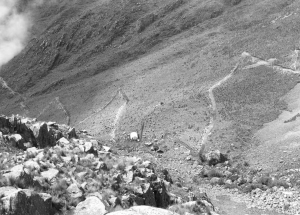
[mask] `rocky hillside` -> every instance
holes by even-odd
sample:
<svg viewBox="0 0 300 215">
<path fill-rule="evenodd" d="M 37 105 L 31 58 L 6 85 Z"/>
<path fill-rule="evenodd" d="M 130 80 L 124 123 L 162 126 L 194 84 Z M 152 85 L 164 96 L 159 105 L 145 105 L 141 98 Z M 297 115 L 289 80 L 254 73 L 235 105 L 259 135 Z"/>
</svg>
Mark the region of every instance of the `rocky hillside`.
<svg viewBox="0 0 300 215">
<path fill-rule="evenodd" d="M 62 145 L 58 142 L 63 136 L 70 146 L 70 152 L 56 152 L 54 148 L 49 151 L 61 157 L 68 157 L 77 150 L 84 151 L 86 142 L 95 148 L 96 142 L 109 147 L 120 156 L 138 157 L 155 164 L 157 169 L 167 169 L 175 182 L 173 193 L 184 198 L 189 191 L 198 192 L 203 183 L 210 183 L 223 189 L 234 189 L 238 192 L 254 194 L 249 198 L 254 201 L 256 194 L 264 196 L 258 189 L 272 193 L 293 192 L 292 198 L 266 201 L 272 206 L 257 203 L 255 207 L 275 209 L 282 213 L 294 214 L 298 207 L 295 201 L 298 195 L 299 144 L 300 114 L 299 55 L 299 34 L 300 2 L 293 0 L 158 0 L 79 0 L 75 1 L 63 0 L 41 1 L 27 0 L 18 2 L 12 13 L 25 14 L 30 22 L 30 28 L 21 52 L 0 68 L 0 113 L 5 115 L 20 114 L 22 120 L 12 121 L 1 119 L 4 141 L 13 145 L 11 153 L 19 153 L 15 148 L 23 150 L 34 147 L 38 150 L 48 146 Z M 128 140 L 127 135 L 135 131 L 140 142 Z M 91 161 L 106 162 L 104 158 L 97 157 L 93 151 Z M 69 127 L 75 127 L 77 131 L 86 129 L 88 133 L 71 131 Z M 23 121 L 27 118 L 36 118 L 37 122 L 27 122 Z M 76 180 L 76 171 L 67 170 Z M 246 210 L 233 213 L 255 214 Z M 80 157 L 87 157 L 86 152 L 78 152 Z M 119 170 L 112 168 L 107 171 L 112 174 Z M 56 121 L 44 125 L 40 121 Z M 232 214 L 226 206 L 224 214 Z M 104 150 L 100 147 L 95 149 L 97 153 Z M 65 163 L 59 159 L 58 164 Z M 138 169 L 140 164 L 135 162 Z"/>
<path fill-rule="evenodd" d="M 196 196 L 192 196 L 189 203 L 185 203 L 181 198 L 170 192 L 173 182 L 171 177 L 166 169 L 162 170 L 155 169 L 155 164 L 136 157 L 124 157 L 112 152 L 110 147 L 103 145 L 84 131 L 76 132 L 74 128 L 52 122 L 45 123 L 30 119 L 13 117 L 9 118 L 1 116 L 0 121 L 0 143 L 2 150 L 0 157 L 1 162 L 0 183 L 0 214 L 19 215 L 27 215 L 38 214 L 42 215 L 61 214 L 72 214 L 76 215 L 85 214 L 107 214 L 107 212 L 119 211 L 128 208 L 135 214 L 139 215 L 156 213 L 163 214 L 177 214 L 170 211 L 155 208 L 167 208 L 171 205 L 174 205 L 169 209 L 182 214 L 189 211 L 199 214 L 213 213 L 214 207 L 204 193 L 198 201 Z M 110 214 L 122 215 L 124 212 L 115 212 Z M 137 205 L 148 205 L 143 207 Z"/>
</svg>

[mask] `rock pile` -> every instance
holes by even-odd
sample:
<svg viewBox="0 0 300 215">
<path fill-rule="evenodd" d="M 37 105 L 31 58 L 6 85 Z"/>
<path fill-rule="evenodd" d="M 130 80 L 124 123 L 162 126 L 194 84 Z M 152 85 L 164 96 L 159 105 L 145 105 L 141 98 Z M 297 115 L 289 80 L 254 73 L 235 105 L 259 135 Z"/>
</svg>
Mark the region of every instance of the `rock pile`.
<svg viewBox="0 0 300 215">
<path fill-rule="evenodd" d="M 68 126 L 64 125 L 58 125 L 53 122 L 47 122 L 49 123 L 41 122 L 37 122 L 36 119 L 21 118 L 16 116 L 8 117 L 4 116 L 0 116 L 0 142 L 8 144 L 16 147 L 20 149 L 26 150 L 27 148 L 34 147 L 43 148 L 48 147 L 55 146 L 57 141 L 63 136 L 72 137 L 76 137 L 75 129 Z"/>
<path fill-rule="evenodd" d="M 172 180 L 167 171 L 157 174 L 152 163 L 136 157 L 119 157 L 113 154 L 109 147 L 105 146 L 90 136 L 76 133 L 75 129 L 64 125 L 59 125 L 52 122 L 46 123 L 28 119 L 0 117 L 0 129 L 3 135 L 1 141 L 24 150 L 13 156 L 6 152 L 0 153 L 1 168 L 0 173 L 0 204 L 1 214 L 24 215 L 36 214 L 45 215 L 72 211 L 74 215 L 103 214 L 117 210 L 130 208 L 131 214 L 148 214 L 144 210 L 159 214 L 159 210 L 151 207 L 166 208 L 172 204 L 180 202 L 180 198 L 169 192 Z M 129 214 L 125 212 L 113 212 L 112 214 Z M 172 212 L 160 209 L 167 215 Z M 139 207 L 135 205 L 147 205 L 148 207 Z"/>
</svg>

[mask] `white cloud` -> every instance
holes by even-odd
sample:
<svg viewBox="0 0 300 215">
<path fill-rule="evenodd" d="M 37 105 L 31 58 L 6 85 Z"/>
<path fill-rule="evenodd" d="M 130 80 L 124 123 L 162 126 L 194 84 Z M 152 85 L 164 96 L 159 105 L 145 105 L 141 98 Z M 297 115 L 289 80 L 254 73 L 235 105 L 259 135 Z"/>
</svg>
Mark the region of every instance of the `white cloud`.
<svg viewBox="0 0 300 215">
<path fill-rule="evenodd" d="M 16 8 L 17 4 L 17 0 L 1 0 L 0 3 L 0 67 L 11 59 L 22 50 L 27 36 L 27 31 L 29 27 L 29 20 L 26 14 L 22 14 L 18 13 Z"/>
<path fill-rule="evenodd" d="M 26 8 L 22 8 L 22 10 L 18 9 L 21 3 L 24 3 L 24 0 L 0 0 L 0 67 L 5 64 L 9 61 L 15 56 L 24 48 L 30 27 L 31 27 L 30 12 L 32 10 L 37 6 L 39 6 L 44 3 L 55 3 L 56 1 L 51 0 L 47 2 L 43 0 L 35 0 L 27 1 L 28 5 L 22 5 Z"/>
</svg>

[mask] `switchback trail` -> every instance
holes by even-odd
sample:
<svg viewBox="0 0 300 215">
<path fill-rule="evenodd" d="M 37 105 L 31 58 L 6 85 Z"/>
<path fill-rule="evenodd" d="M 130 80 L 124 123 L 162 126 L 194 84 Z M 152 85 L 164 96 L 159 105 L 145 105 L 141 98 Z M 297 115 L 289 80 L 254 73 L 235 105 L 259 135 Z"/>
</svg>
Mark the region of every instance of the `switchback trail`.
<svg viewBox="0 0 300 215">
<path fill-rule="evenodd" d="M 246 58 L 250 58 L 251 65 L 245 66 L 241 69 L 243 70 L 253 68 L 260 66 L 266 66 L 273 69 L 275 72 L 288 73 L 296 74 L 300 74 L 300 72 L 297 68 L 299 63 L 298 60 L 299 55 L 298 57 L 299 50 L 295 50 L 294 53 L 292 60 L 291 68 L 287 68 L 279 65 L 275 65 L 274 62 L 277 60 L 274 58 L 272 58 L 266 61 L 260 58 L 253 56 L 247 52 L 243 52 L 238 62 L 234 68 L 233 68 L 229 74 L 209 88 L 208 93 L 209 93 L 209 97 L 211 101 L 211 106 L 213 113 L 211 117 L 210 116 L 210 121 L 208 125 L 204 130 L 202 137 L 201 146 L 199 147 L 205 147 L 208 138 L 211 134 L 214 127 L 214 122 L 217 116 L 217 107 L 214 95 L 213 93 L 214 89 L 220 86 L 225 83 L 228 79 L 232 77 L 232 76 L 239 67 L 242 61 Z"/>
</svg>

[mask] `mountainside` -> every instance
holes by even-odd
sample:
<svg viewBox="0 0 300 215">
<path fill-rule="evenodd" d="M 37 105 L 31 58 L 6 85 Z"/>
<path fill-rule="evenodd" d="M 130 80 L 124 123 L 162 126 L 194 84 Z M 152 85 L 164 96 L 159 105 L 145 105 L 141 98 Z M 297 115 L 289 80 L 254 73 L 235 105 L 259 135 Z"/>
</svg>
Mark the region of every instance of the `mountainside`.
<svg viewBox="0 0 300 215">
<path fill-rule="evenodd" d="M 292 0 L 140 0 L 56 0 L 31 7 L 31 1 L 23 1 L 18 10 L 30 10 L 32 25 L 24 49 L 11 60 L 0 68 L 0 113 L 6 115 L 15 114 L 70 125 L 79 129 L 85 129 L 99 141 L 109 142 L 115 147 L 131 154 L 139 153 L 152 157 L 150 149 L 143 143 L 155 143 L 164 152 L 156 158 L 157 162 L 169 166 L 171 174 L 192 182 L 192 178 L 199 174 L 199 168 L 193 167 L 201 153 L 217 149 L 229 155 L 231 160 L 239 164 L 245 163 L 265 173 L 283 172 L 292 169 L 297 169 L 300 163 L 299 154 L 299 86 L 299 46 L 300 2 Z M 140 134 L 141 142 L 129 142 L 124 136 L 134 131 Z M 186 163 L 192 164 L 187 169 Z"/>
</svg>

